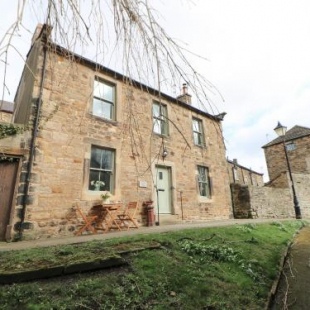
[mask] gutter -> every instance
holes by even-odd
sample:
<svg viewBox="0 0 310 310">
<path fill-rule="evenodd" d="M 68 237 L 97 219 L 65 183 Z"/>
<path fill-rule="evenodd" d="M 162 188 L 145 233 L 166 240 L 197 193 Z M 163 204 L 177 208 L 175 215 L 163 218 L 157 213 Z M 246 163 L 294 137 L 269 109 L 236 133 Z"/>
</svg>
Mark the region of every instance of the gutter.
<svg viewBox="0 0 310 310">
<path fill-rule="evenodd" d="M 32 168 L 34 160 L 36 144 L 36 140 L 38 132 L 39 121 L 42 103 L 43 89 L 45 78 L 46 69 L 47 61 L 47 47 L 44 41 L 43 50 L 43 65 L 41 77 L 40 90 L 39 97 L 37 101 L 37 108 L 36 115 L 33 128 L 32 136 L 30 144 L 29 158 L 27 166 L 27 171 L 25 183 L 24 193 L 22 201 L 21 218 L 19 229 L 19 235 L 18 239 L 22 241 L 23 231 L 23 225 L 25 221 L 25 217 L 29 190 L 31 178 Z M 43 28 L 41 34 L 45 35 L 46 28 Z"/>
</svg>

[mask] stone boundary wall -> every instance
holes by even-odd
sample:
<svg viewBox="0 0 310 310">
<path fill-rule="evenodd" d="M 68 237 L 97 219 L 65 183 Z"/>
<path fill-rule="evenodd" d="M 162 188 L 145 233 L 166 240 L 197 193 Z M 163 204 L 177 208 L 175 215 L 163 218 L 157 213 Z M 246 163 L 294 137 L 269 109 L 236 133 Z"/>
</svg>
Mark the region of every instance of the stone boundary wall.
<svg viewBox="0 0 310 310">
<path fill-rule="evenodd" d="M 295 216 L 293 196 L 291 188 L 278 188 L 266 186 L 260 187 L 236 184 L 231 184 L 232 201 L 234 212 L 234 218 L 294 218 Z M 310 218 L 310 175 L 306 174 L 294 174 L 293 177 L 297 196 L 301 210 L 302 218 Z"/>
<path fill-rule="evenodd" d="M 250 187 L 251 204 L 251 208 L 256 212 L 258 218 L 287 218 L 294 217 L 293 198 L 291 194 L 291 191 L 287 188 L 256 187 Z"/>
<path fill-rule="evenodd" d="M 298 198 L 302 216 L 304 218 L 310 218 L 310 175 L 308 174 L 294 174 L 293 177 L 295 184 L 296 194 Z"/>
</svg>

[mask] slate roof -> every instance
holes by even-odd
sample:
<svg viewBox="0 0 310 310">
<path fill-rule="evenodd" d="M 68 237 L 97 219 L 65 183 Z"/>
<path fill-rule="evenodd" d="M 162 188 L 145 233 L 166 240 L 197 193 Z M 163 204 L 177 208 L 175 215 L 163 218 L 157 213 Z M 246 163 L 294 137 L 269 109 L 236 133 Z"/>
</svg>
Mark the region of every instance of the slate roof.
<svg viewBox="0 0 310 310">
<path fill-rule="evenodd" d="M 2 100 L 0 100 L 0 111 L 4 112 L 13 113 L 14 107 L 14 103 Z"/>
<path fill-rule="evenodd" d="M 295 126 L 288 130 L 284 136 L 278 137 L 270 142 L 263 146 L 262 147 L 262 148 L 266 148 L 273 145 L 281 143 L 285 140 L 285 141 L 289 141 L 304 137 L 310 135 L 310 128 L 302 126 L 296 125 Z"/>
</svg>

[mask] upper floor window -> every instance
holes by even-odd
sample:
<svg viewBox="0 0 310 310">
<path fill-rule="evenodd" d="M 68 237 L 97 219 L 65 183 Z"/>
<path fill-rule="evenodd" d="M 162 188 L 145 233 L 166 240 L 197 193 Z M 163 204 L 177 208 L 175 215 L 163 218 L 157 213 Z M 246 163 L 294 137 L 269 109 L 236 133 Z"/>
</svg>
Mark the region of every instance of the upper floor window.
<svg viewBox="0 0 310 310">
<path fill-rule="evenodd" d="M 97 190 L 98 191 L 113 191 L 114 187 L 114 165 L 115 151 L 110 149 L 100 148 L 92 145 L 91 152 L 90 167 L 89 180 L 89 184 L 88 189 L 93 191 Z"/>
<path fill-rule="evenodd" d="M 285 146 L 287 151 L 292 151 L 296 149 L 296 146 L 294 142 L 288 142 L 290 143 L 286 143 Z"/>
<path fill-rule="evenodd" d="M 209 173 L 209 169 L 206 167 L 202 166 L 198 166 L 198 180 L 199 192 L 200 196 L 206 197 L 209 198 L 211 197 L 211 190 Z"/>
<path fill-rule="evenodd" d="M 168 106 L 157 103 L 153 103 L 153 127 L 153 131 L 158 134 L 164 135 L 168 135 L 168 128 L 167 111 L 167 107 Z"/>
<path fill-rule="evenodd" d="M 93 104 L 92 111 L 93 115 L 101 117 L 112 120 L 116 119 L 115 118 L 115 85 L 105 82 L 101 80 L 96 80 L 94 81 Z"/>
<path fill-rule="evenodd" d="M 203 146 L 204 144 L 203 126 L 202 121 L 198 119 L 194 118 L 193 117 L 192 122 L 193 136 L 194 140 L 194 144 L 199 146 Z"/>
</svg>

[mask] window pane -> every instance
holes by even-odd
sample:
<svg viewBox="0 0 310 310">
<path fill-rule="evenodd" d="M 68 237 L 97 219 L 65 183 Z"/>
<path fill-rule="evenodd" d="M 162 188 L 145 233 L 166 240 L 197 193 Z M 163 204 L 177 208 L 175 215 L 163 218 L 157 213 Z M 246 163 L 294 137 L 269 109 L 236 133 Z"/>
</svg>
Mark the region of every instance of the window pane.
<svg viewBox="0 0 310 310">
<path fill-rule="evenodd" d="M 89 190 L 102 190 L 104 184 L 103 180 L 100 179 L 100 172 L 98 171 L 92 171 L 91 169 L 90 173 L 89 182 Z"/>
<path fill-rule="evenodd" d="M 98 98 L 103 99 L 107 101 L 114 102 L 114 91 L 115 87 L 111 85 L 107 84 L 103 82 L 97 81 L 95 79 L 94 84 L 94 96 Z"/>
<path fill-rule="evenodd" d="M 160 106 L 160 110 L 161 114 L 160 112 L 162 119 L 166 120 L 167 114 L 167 107 L 162 105 Z"/>
<path fill-rule="evenodd" d="M 197 120 L 193 120 L 193 131 L 200 132 L 199 125 L 198 121 Z"/>
<path fill-rule="evenodd" d="M 113 102 L 114 102 L 114 87 L 106 84 L 103 84 L 103 97 L 100 97 L 108 101 Z"/>
<path fill-rule="evenodd" d="M 285 146 L 287 150 L 288 151 L 292 151 L 296 149 L 296 147 L 294 143 L 289 143 L 285 145 Z"/>
<path fill-rule="evenodd" d="M 198 145 L 202 144 L 201 143 L 200 135 L 199 134 L 194 132 L 194 144 Z"/>
<path fill-rule="evenodd" d="M 112 176 L 111 172 L 107 172 L 103 171 L 104 172 L 100 172 L 100 178 L 104 183 L 104 184 L 101 189 L 102 190 L 109 190 L 109 192 L 112 188 L 111 187 L 111 180 Z"/>
<path fill-rule="evenodd" d="M 104 91 L 103 90 L 103 84 L 100 82 L 95 80 L 94 83 L 94 96 L 99 98 L 103 98 Z"/>
<path fill-rule="evenodd" d="M 105 170 L 110 170 L 111 172 L 112 168 L 112 151 L 108 150 L 102 150 L 102 155 L 101 168 Z"/>
<path fill-rule="evenodd" d="M 102 150 L 97 148 L 92 148 L 91 150 L 91 154 L 90 167 L 93 168 L 98 168 L 98 170 L 101 166 L 101 156 Z"/>
<path fill-rule="evenodd" d="M 93 103 L 93 115 L 100 116 L 98 117 L 103 117 L 108 119 L 112 119 L 112 105 L 109 103 L 102 101 L 98 99 L 94 98 Z"/>
<path fill-rule="evenodd" d="M 205 196 L 206 198 L 207 194 L 206 185 L 205 183 L 200 183 L 199 186 L 200 196 Z"/>
<path fill-rule="evenodd" d="M 209 197 L 210 197 L 210 190 L 209 177 L 208 168 L 200 166 L 198 166 L 198 178 L 199 192 L 200 196 Z"/>
<path fill-rule="evenodd" d="M 161 121 L 161 134 L 167 135 L 167 123 L 165 121 Z"/>
<path fill-rule="evenodd" d="M 160 116 L 160 106 L 157 104 L 153 104 L 153 117 L 159 118 Z"/>
<path fill-rule="evenodd" d="M 161 121 L 160 121 L 156 119 L 154 121 L 154 132 L 160 134 L 161 134 Z"/>
<path fill-rule="evenodd" d="M 198 167 L 199 177 L 199 181 L 201 182 L 205 182 L 206 180 L 206 168 L 202 167 Z"/>
</svg>

